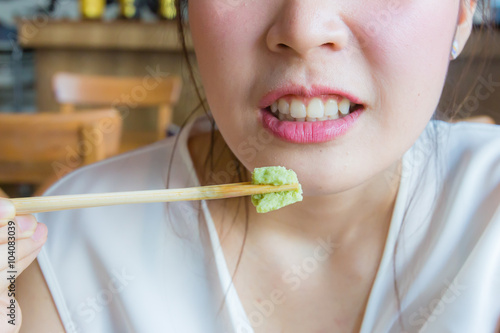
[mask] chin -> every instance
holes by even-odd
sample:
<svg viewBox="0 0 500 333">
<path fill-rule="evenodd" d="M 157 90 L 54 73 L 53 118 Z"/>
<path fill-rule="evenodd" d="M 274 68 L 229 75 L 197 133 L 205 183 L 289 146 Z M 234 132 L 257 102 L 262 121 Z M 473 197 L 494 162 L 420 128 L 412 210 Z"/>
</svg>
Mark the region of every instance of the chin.
<svg viewBox="0 0 500 333">
<path fill-rule="evenodd" d="M 346 181 L 334 181 L 336 180 L 325 181 L 325 179 L 308 180 L 302 181 L 299 175 L 299 180 L 301 184 L 303 191 L 303 197 L 316 197 L 333 195 L 341 193 L 351 188 L 355 187 L 360 184 L 347 183 Z"/>
</svg>

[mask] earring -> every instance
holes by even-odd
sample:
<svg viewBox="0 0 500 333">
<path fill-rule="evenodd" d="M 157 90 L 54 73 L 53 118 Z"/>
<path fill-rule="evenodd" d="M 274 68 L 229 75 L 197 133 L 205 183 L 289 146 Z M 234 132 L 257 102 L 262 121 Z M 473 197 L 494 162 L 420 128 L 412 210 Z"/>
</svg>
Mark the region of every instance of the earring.
<svg viewBox="0 0 500 333">
<path fill-rule="evenodd" d="M 459 51 L 459 45 L 457 40 L 455 39 L 453 42 L 451 53 L 451 59 L 454 60 L 458 57 Z"/>
</svg>

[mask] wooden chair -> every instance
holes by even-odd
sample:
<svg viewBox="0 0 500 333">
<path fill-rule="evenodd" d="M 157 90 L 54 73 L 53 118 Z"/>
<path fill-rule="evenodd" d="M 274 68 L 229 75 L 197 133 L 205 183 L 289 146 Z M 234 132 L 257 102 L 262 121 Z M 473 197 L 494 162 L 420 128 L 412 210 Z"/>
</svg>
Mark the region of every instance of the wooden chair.
<svg viewBox="0 0 500 333">
<path fill-rule="evenodd" d="M 122 128 L 122 119 L 118 111 L 113 109 L 84 111 L 71 114 L 51 113 L 18 114 L 0 113 L 0 177 L 0 184 L 33 184 L 38 187 L 39 191 L 46 188 L 52 183 L 74 169 L 103 159 L 116 154 L 118 151 Z"/>
<path fill-rule="evenodd" d="M 167 127 L 172 121 L 172 107 L 178 102 L 181 90 L 182 82 L 180 76 L 156 77 L 151 76 L 137 77 L 121 77 L 88 75 L 60 72 L 53 75 L 53 89 L 56 99 L 61 105 L 61 113 L 72 113 L 77 106 L 93 107 L 98 106 L 124 107 L 131 108 L 156 106 L 158 110 L 155 137 L 146 144 L 162 139 L 166 136 Z"/>
</svg>

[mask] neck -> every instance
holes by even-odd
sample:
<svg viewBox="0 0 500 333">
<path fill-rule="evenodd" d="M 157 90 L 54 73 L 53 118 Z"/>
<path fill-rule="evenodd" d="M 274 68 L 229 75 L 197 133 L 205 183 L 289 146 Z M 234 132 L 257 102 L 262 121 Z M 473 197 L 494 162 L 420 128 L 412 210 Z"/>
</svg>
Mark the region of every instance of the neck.
<svg viewBox="0 0 500 333">
<path fill-rule="evenodd" d="M 399 175 L 401 160 L 397 160 L 391 167 L 356 187 L 343 192 L 322 196 L 305 196 L 303 201 L 266 214 L 258 214 L 249 202 L 249 233 L 264 237 L 279 237 L 284 236 L 314 241 L 328 234 L 337 241 L 343 243 L 372 237 L 385 238 L 391 219 L 399 186 L 400 177 L 386 177 L 386 175 Z M 204 135 L 190 139 L 190 150 L 200 181 L 204 183 L 203 171 L 205 159 L 208 153 L 208 137 Z M 245 210 L 240 207 L 240 202 L 237 198 L 223 202 L 210 202 L 211 212 L 216 215 L 215 211 L 226 211 L 224 215 L 232 221 L 244 221 L 238 225 L 242 226 L 246 219 Z M 215 164 L 216 169 L 224 170 L 231 156 L 227 147 L 216 144 L 214 155 L 221 156 Z M 220 228 L 226 229 L 222 220 Z M 230 222 L 228 228 L 235 226 Z"/>
<path fill-rule="evenodd" d="M 389 226 L 399 186 L 400 177 L 393 177 L 389 179 L 383 175 L 390 174 L 397 174 L 400 164 L 398 160 L 391 168 L 356 187 L 346 191 L 325 196 L 305 196 L 302 202 L 294 204 L 276 211 L 264 214 L 258 214 L 254 210 L 250 210 L 252 229 L 261 228 L 270 229 L 280 233 L 294 234 L 311 239 L 316 239 L 324 235 L 333 235 L 338 241 L 353 239 L 362 234 L 373 231 L 386 230 Z"/>
</svg>

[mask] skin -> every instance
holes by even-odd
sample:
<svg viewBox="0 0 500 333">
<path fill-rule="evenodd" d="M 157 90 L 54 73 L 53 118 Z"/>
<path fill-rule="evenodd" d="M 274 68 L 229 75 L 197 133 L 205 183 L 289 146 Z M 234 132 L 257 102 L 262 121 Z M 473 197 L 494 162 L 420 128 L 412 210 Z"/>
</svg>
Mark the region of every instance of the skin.
<svg viewBox="0 0 500 333">
<path fill-rule="evenodd" d="M 250 224 L 243 254 L 234 282 L 247 314 L 252 314 L 277 289 L 284 291 L 284 301 L 275 307 L 269 317 L 253 321 L 255 331 L 318 332 L 334 331 L 345 332 L 359 331 L 371 287 L 381 259 L 400 179 L 398 172 L 403 154 L 412 146 L 429 121 L 439 101 L 449 64 L 452 41 L 456 37 L 461 51 L 469 36 L 475 2 L 420 0 L 402 0 L 391 3 L 385 0 L 313 0 L 247 0 L 189 0 L 190 26 L 201 77 L 209 105 L 222 137 L 219 149 L 226 144 L 248 171 L 261 166 L 282 165 L 296 172 L 304 190 L 304 202 L 262 216 L 250 209 Z M 259 100 L 270 91 L 291 82 L 307 87 L 315 84 L 326 85 L 347 91 L 361 99 L 366 109 L 356 124 L 346 135 L 326 143 L 301 145 L 283 141 L 277 138 L 262 140 L 264 131 L 258 119 Z M 245 232 L 243 215 L 234 200 L 223 203 L 210 203 L 210 209 L 222 240 L 225 256 L 231 271 L 235 269 Z M 300 287 L 292 291 L 290 282 L 283 279 L 284 272 L 311 255 L 318 244 L 318 238 L 329 238 L 335 243 L 335 251 L 311 274 L 300 280 Z M 203 174 L 202 160 L 207 153 L 207 137 L 197 137 L 189 143 L 198 173 Z M 224 172 L 231 154 L 225 154 L 216 172 Z M 379 32 L 367 34 L 366 26 L 374 26 Z M 247 149 L 249 141 L 258 153 L 252 153 Z"/>
</svg>

